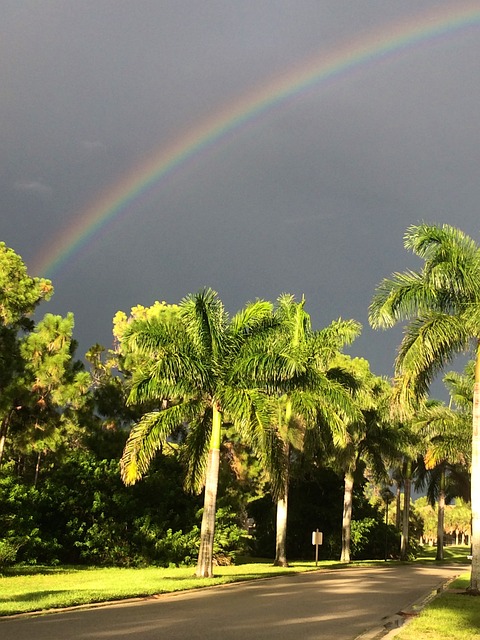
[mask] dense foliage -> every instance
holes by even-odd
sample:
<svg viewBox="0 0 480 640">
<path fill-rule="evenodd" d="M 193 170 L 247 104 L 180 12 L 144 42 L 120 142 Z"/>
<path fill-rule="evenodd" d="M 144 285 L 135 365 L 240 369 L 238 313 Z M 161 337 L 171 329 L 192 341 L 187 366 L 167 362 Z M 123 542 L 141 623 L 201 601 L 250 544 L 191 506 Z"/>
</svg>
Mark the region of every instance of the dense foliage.
<svg viewBox="0 0 480 640">
<path fill-rule="evenodd" d="M 471 405 L 471 377 L 448 377 L 455 401 L 452 408 L 424 415 L 421 427 L 392 422 L 385 407 L 390 385 L 370 373 L 367 361 L 345 357 L 335 360 L 340 345 L 346 342 L 339 332 L 342 327 L 356 335 L 359 325 L 353 321 L 337 321 L 322 331 L 313 333 L 304 303 L 283 295 L 277 309 L 271 303 L 255 301 L 230 320 L 213 291 L 187 297 L 178 305 L 156 303 L 150 307 L 135 306 L 128 315 L 120 311 L 114 318 L 114 351 L 95 344 L 85 356 L 85 363 L 77 359 L 73 315 L 59 316 L 48 314 L 34 321 L 32 313 L 54 293 L 50 281 L 29 276 L 20 257 L 0 243 L 0 566 L 14 562 L 55 564 L 134 565 L 195 565 L 199 554 L 204 500 L 200 492 L 204 484 L 212 416 L 220 411 L 218 490 L 212 550 L 215 563 L 233 562 L 238 554 L 270 558 L 275 557 L 276 533 L 275 511 L 280 487 L 288 487 L 288 526 L 285 555 L 293 559 L 314 559 L 311 535 L 317 528 L 325 534 L 319 557 L 337 559 L 343 557 L 342 533 L 347 475 L 351 486 L 350 555 L 351 559 L 397 557 L 400 545 L 395 513 L 403 509 L 399 499 L 390 505 L 381 498 L 384 485 L 397 486 L 398 494 L 407 481 L 402 473 L 406 458 L 414 471 L 444 460 L 437 449 L 432 454 L 432 442 L 455 447 L 438 425 L 464 424 Z M 138 429 L 165 424 L 165 431 L 148 447 L 136 485 L 128 486 L 122 481 L 121 462 L 123 452 L 123 481 L 131 460 L 138 460 Z M 435 540 L 431 509 L 426 503 L 410 511 L 411 555 L 420 536 Z M 462 542 L 468 535 L 468 505 L 459 501 L 445 511 L 445 530 Z M 448 452 L 463 483 L 449 484 L 449 499 L 468 494 L 468 454 Z M 278 311 L 285 308 L 300 311 L 311 340 L 287 337 L 285 320 Z M 148 342 L 139 348 L 137 328 Z M 280 428 L 288 416 L 288 433 Z M 417 440 L 406 438 L 411 428 Z M 191 413 L 178 412 L 187 404 Z"/>
</svg>

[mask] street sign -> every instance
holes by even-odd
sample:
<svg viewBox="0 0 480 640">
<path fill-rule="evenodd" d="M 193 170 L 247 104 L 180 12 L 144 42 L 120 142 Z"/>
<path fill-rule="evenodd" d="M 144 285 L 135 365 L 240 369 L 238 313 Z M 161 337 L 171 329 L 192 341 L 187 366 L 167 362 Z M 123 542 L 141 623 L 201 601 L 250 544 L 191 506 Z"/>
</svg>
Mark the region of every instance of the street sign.
<svg viewBox="0 0 480 640">
<path fill-rule="evenodd" d="M 323 533 L 318 530 L 318 527 L 317 530 L 313 532 L 312 533 L 312 543 L 315 547 L 315 561 L 316 567 L 318 564 L 318 549 L 319 545 L 322 545 L 323 541 Z"/>
<path fill-rule="evenodd" d="M 312 545 L 322 545 L 323 543 L 323 532 L 321 532 L 317 529 L 316 531 L 312 532 Z"/>
</svg>

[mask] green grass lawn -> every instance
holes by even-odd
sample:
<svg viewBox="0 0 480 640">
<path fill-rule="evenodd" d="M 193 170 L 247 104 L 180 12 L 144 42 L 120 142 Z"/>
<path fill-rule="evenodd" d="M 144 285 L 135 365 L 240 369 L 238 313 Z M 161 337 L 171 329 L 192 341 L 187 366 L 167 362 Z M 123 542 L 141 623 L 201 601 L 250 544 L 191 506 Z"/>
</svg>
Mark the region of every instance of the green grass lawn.
<svg viewBox="0 0 480 640">
<path fill-rule="evenodd" d="M 64 567 L 60 568 L 42 567 L 17 567 L 10 570 L 0 578 L 0 616 L 99 602 L 146 596 L 239 581 L 289 574 L 316 569 L 314 562 L 297 562 L 286 568 L 273 567 L 271 561 L 257 562 L 247 563 L 215 568 L 215 578 L 206 580 L 194 577 L 195 567 L 179 568 L 96 568 Z M 337 566 L 338 562 L 322 563 L 322 566 Z"/>
<path fill-rule="evenodd" d="M 450 584 L 448 589 L 435 599 L 421 612 L 419 616 L 414 618 L 395 636 L 395 640 L 459 640 L 477 640 L 480 636 L 480 597 L 469 596 L 465 594 L 471 575 L 467 572 Z M 444 548 L 444 562 L 454 562 L 462 564 L 469 564 L 470 547 L 461 546 L 452 546 Z M 425 546 L 416 562 L 430 563 L 435 562 L 436 548 Z"/>
<path fill-rule="evenodd" d="M 444 562 L 454 562 L 467 564 L 471 563 L 468 557 L 471 552 L 471 548 L 468 546 L 458 545 L 460 546 L 452 546 L 444 547 Z M 436 555 L 436 547 L 424 546 L 421 550 L 417 559 L 416 562 L 433 562 L 438 563 L 435 559 Z"/>
<path fill-rule="evenodd" d="M 450 640 L 477 640 L 480 636 L 480 597 L 466 595 L 465 591 L 469 583 L 469 572 L 453 582 L 448 589 L 430 603 L 418 616 L 414 618 L 395 636 L 395 640 Z"/>
</svg>

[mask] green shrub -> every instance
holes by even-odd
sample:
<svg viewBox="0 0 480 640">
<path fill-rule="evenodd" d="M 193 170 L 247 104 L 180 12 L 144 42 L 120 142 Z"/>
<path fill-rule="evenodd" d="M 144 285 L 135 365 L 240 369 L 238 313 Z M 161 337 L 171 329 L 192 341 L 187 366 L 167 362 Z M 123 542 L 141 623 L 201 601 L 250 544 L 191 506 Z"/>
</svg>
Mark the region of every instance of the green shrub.
<svg viewBox="0 0 480 640">
<path fill-rule="evenodd" d="M 200 531 L 196 525 L 191 531 L 185 534 L 181 531 L 174 532 L 170 528 L 155 542 L 155 556 L 165 567 L 173 566 L 191 565 L 195 563 L 197 559 L 200 539 Z"/>
<path fill-rule="evenodd" d="M 188 561 L 197 553 L 190 539 L 195 537 L 194 533 L 187 533 L 188 539 L 183 545 L 179 541 L 183 531 L 192 532 L 198 524 L 198 509 L 202 498 L 186 494 L 182 488 L 183 470 L 175 457 L 158 457 L 147 476 L 134 487 L 125 487 L 121 481 L 117 460 L 98 460 L 90 453 L 76 450 L 62 465 L 49 471 L 36 489 L 9 472 L 0 477 L 0 537 L 18 550 L 16 560 L 21 562 L 55 564 L 59 562 L 70 564 L 123 565 L 182 563 L 181 546 Z M 156 544 L 163 539 L 169 540 L 169 530 L 176 533 L 174 549 L 170 543 Z"/>
<path fill-rule="evenodd" d="M 372 517 L 368 517 L 361 520 L 352 520 L 351 527 L 351 556 L 353 560 L 366 559 L 384 559 L 386 553 L 389 558 L 398 556 L 399 544 L 399 534 L 393 526 L 387 525 L 379 519 Z"/>
<path fill-rule="evenodd" d="M 0 540 L 0 569 L 3 567 L 13 563 L 15 561 L 18 549 L 18 547 L 10 541 L 6 540 Z"/>
<path fill-rule="evenodd" d="M 216 514 L 216 519 L 214 545 L 214 557 L 222 557 L 222 560 L 226 558 L 234 562 L 236 555 L 247 555 L 251 553 L 251 537 L 243 526 L 238 523 L 238 517 L 233 511 L 231 507 L 218 507 Z"/>
</svg>

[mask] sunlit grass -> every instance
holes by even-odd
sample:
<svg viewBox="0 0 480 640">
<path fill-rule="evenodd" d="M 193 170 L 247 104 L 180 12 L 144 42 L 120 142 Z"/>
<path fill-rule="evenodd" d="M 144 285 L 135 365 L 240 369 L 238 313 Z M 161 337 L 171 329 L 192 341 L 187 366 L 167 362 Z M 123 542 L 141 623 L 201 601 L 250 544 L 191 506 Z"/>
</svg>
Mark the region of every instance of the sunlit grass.
<svg viewBox="0 0 480 640">
<path fill-rule="evenodd" d="M 470 560 L 468 557 L 471 552 L 471 546 L 460 545 L 456 546 L 452 546 L 444 547 L 444 562 L 454 562 L 466 564 L 470 564 Z M 416 562 L 439 562 L 435 560 L 436 556 L 436 547 L 426 545 L 422 547 Z"/>
<path fill-rule="evenodd" d="M 0 615 L 4 616 L 18 613 L 136 597 L 147 596 L 239 581 L 291 574 L 315 569 L 314 562 L 303 562 L 293 563 L 287 568 L 273 567 L 271 561 L 234 565 L 215 568 L 215 578 L 206 580 L 194 577 L 194 567 L 178 568 L 160 568 L 156 567 L 140 568 L 61 568 L 39 567 L 16 568 L 9 571 L 9 575 L 0 576 Z M 331 561 L 322 566 L 330 566 L 339 564 Z"/>
<path fill-rule="evenodd" d="M 413 619 L 395 636 L 396 640 L 451 640 L 477 640 L 480 636 L 480 597 L 466 595 L 465 591 L 469 583 L 469 572 L 450 584 L 450 588 L 433 601 L 421 612 L 419 616 Z"/>
<path fill-rule="evenodd" d="M 272 577 L 314 570 L 316 563 L 304 561 L 292 562 L 288 568 L 273 567 L 271 559 L 266 560 L 239 558 L 236 565 L 215 568 L 215 577 L 209 580 L 194 578 L 194 567 L 174 568 L 149 567 L 145 568 L 106 568 L 19 566 L 10 568 L 0 579 L 0 616 L 51 609 L 137 597 L 146 597 L 159 594 L 253 579 Z M 445 553 L 446 561 L 468 562 L 469 547 L 448 547 Z M 426 547 L 419 561 L 435 562 L 435 549 Z M 320 561 L 318 568 L 337 568 L 346 566 L 336 561 Z M 372 566 L 384 565 L 383 561 L 351 563 Z"/>
</svg>

